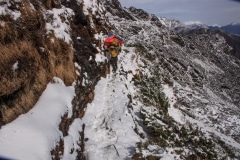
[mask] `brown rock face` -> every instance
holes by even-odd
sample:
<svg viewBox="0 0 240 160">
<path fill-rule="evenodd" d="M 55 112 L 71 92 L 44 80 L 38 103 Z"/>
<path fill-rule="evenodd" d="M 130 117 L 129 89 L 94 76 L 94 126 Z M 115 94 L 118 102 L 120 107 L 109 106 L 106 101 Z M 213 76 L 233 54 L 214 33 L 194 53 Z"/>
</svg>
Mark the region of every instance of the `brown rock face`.
<svg viewBox="0 0 240 160">
<path fill-rule="evenodd" d="M 17 4 L 11 3 L 12 7 L 20 11 L 22 16 L 15 20 L 7 15 L 1 17 L 0 34 L 0 77 L 0 127 L 5 124 L 13 120 L 21 114 L 25 113 L 32 108 L 45 88 L 48 82 L 55 76 L 63 79 L 66 85 L 71 85 L 76 78 L 73 60 L 74 56 L 71 45 L 62 40 L 57 38 L 52 34 L 46 34 L 45 23 L 41 10 L 31 10 L 29 2 L 22 1 Z M 34 2 L 35 8 L 39 8 L 40 2 Z"/>
<path fill-rule="evenodd" d="M 79 3 L 75 0 L 70 3 L 66 1 L 52 0 L 37 0 L 25 1 L 24 0 L 17 2 L 8 3 L 8 9 L 21 13 L 20 17 L 15 19 L 9 15 L 1 15 L 0 26 L 0 116 L 0 127 L 14 120 L 20 115 L 29 111 L 37 101 L 46 87 L 53 77 L 58 77 L 62 79 L 66 85 L 70 85 L 76 80 L 76 96 L 73 101 L 73 116 L 69 119 L 65 117 L 60 125 L 63 132 L 67 134 L 68 129 L 73 119 L 84 115 L 83 110 L 94 97 L 94 88 L 101 76 L 105 77 L 109 70 L 109 64 L 105 63 L 97 64 L 95 60 L 95 55 L 99 52 L 96 47 L 101 48 L 101 42 L 95 39 L 94 35 L 101 32 L 106 33 L 109 26 L 101 23 L 100 17 L 98 12 L 93 14 L 89 11 L 89 15 L 85 15 L 82 10 L 83 4 Z M 70 26 L 70 35 L 72 41 L 68 43 L 62 39 L 55 36 L 54 31 L 47 30 L 46 24 L 54 21 L 53 15 L 46 13 L 54 8 L 60 9 L 62 7 L 68 7 L 72 9 L 74 13 L 69 17 L 63 14 L 60 21 Z M 79 68 L 75 68 L 74 62 L 78 64 Z M 7 2 L 2 2 L 0 5 L 7 5 Z M 95 28 L 92 28 L 91 23 L 94 23 Z M 76 75 L 76 69 L 80 75 Z"/>
</svg>

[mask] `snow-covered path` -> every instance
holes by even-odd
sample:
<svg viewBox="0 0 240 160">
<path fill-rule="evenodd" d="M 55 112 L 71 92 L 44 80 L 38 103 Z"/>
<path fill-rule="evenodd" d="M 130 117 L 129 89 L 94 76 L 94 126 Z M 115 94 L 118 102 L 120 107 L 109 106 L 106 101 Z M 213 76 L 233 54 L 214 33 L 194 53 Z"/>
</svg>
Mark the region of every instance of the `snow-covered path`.
<svg viewBox="0 0 240 160">
<path fill-rule="evenodd" d="M 94 101 L 90 104 L 88 106 L 83 120 L 85 124 L 85 138 L 87 138 L 85 145 L 85 151 L 87 159 L 93 160 L 122 159 L 131 159 L 132 155 L 135 150 L 135 146 L 136 142 L 140 142 L 140 138 L 134 130 L 136 127 L 135 123 L 133 119 L 134 115 L 133 111 L 128 106 L 130 100 L 128 97 L 130 91 L 126 83 L 127 79 L 117 71 L 117 74 L 112 74 L 107 78 L 102 78 L 99 82 L 95 89 L 95 96 Z M 119 63 L 120 62 L 119 66 L 122 66 L 121 62 L 124 57 L 120 57 Z"/>
<path fill-rule="evenodd" d="M 139 107 L 133 105 L 129 109 L 130 98 L 135 92 L 132 80 L 132 74 L 136 69 L 133 62 L 137 58 L 133 58 L 133 52 L 127 53 L 123 52 L 119 57 L 119 69 L 114 76 L 111 71 L 107 78 L 102 78 L 95 87 L 95 93 L 94 100 L 88 105 L 83 119 L 75 119 L 69 129 L 69 135 L 64 138 L 59 128 L 59 124 L 63 115 L 67 112 L 71 117 L 72 111 L 72 107 L 71 102 L 74 96 L 74 86 L 66 87 L 60 79 L 55 78 L 56 83 L 50 83 L 35 106 L 27 113 L 22 115 L 12 122 L 4 126 L 0 130 L 0 157 L 2 156 L 22 160 L 39 160 L 41 159 L 48 160 L 52 159 L 51 154 L 51 150 L 55 148 L 58 144 L 60 139 L 64 139 L 64 151 L 62 160 L 76 160 L 77 152 L 80 149 L 78 144 L 80 136 L 79 132 L 82 132 L 82 125 L 85 124 L 84 135 L 85 140 L 84 153 L 88 160 L 131 159 L 136 147 L 136 142 L 140 142 L 141 138 L 135 131 L 141 131 L 141 127 L 138 126 L 136 120 L 137 118 L 135 114 L 139 111 Z"/>
</svg>

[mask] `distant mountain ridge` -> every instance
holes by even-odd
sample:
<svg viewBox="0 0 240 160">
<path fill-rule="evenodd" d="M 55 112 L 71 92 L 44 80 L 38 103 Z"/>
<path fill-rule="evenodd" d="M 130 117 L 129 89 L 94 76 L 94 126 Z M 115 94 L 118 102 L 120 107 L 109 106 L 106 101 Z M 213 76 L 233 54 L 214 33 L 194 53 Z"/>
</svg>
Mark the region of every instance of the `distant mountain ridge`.
<svg viewBox="0 0 240 160">
<path fill-rule="evenodd" d="M 240 36 L 240 23 L 232 23 L 224 26 L 218 27 L 220 26 L 209 26 L 210 29 L 217 30 L 223 30 L 233 34 L 238 35 Z"/>
<path fill-rule="evenodd" d="M 200 29 L 206 28 L 204 29 L 219 30 L 224 31 L 232 34 L 240 36 L 240 23 L 238 23 L 234 22 L 227 25 L 221 26 L 211 26 L 204 24 L 195 23 L 191 24 L 186 24 L 179 22 L 181 21 L 175 20 L 170 20 L 171 22 L 167 24 L 171 27 L 175 29 L 174 30 L 178 31 L 177 32 L 185 30 L 199 29 L 202 28 Z"/>
<path fill-rule="evenodd" d="M 226 40 L 233 48 L 232 52 L 230 53 L 234 56 L 238 58 L 240 58 L 240 23 L 232 23 L 228 25 L 220 27 L 221 26 L 209 26 L 205 24 L 199 24 L 199 23 L 187 25 L 177 20 L 175 20 L 163 19 L 165 26 L 169 27 L 172 31 L 182 35 L 192 34 L 193 33 L 197 34 L 202 33 L 215 34 L 217 33 L 223 36 Z"/>
</svg>

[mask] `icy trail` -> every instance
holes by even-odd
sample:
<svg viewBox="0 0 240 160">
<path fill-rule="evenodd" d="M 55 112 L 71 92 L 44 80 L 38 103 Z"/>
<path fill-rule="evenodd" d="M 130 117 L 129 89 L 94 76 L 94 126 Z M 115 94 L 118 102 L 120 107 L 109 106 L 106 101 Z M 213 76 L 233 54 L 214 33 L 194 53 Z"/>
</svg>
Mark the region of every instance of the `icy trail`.
<svg viewBox="0 0 240 160">
<path fill-rule="evenodd" d="M 59 125 L 61 121 L 61 117 L 68 111 L 69 117 L 72 113 L 72 108 L 71 101 L 75 95 L 74 90 L 74 86 L 66 87 L 60 78 L 55 78 L 55 83 L 49 83 L 36 105 L 27 113 L 20 116 L 12 122 L 4 126 L 0 130 L 0 157 L 2 156 L 20 160 L 36 160 L 41 159 L 48 160 L 52 159 L 50 151 L 58 145 L 60 138 L 64 140 L 64 151 L 62 160 L 75 160 L 79 149 L 79 140 L 82 129 L 82 125 L 85 124 L 84 134 L 85 142 L 84 154 L 90 160 L 130 159 L 136 147 L 136 142 L 140 142 L 141 138 L 134 130 L 141 131 L 141 127 L 138 126 L 136 122 L 137 117 L 135 112 L 139 112 L 139 108 L 138 102 L 133 101 L 134 105 L 129 108 L 130 99 L 128 95 L 134 96 L 135 92 L 132 80 L 132 72 L 135 72 L 136 68 L 135 64 L 136 58 L 135 54 L 130 50 L 128 54 L 124 52 L 119 55 L 119 68 L 116 75 L 109 74 L 107 78 L 102 78 L 95 87 L 95 96 L 93 102 L 88 105 L 83 119 L 76 119 L 70 127 L 68 136 L 64 137 L 62 133 L 59 129 Z"/>
<path fill-rule="evenodd" d="M 129 88 L 132 87 L 128 85 L 128 80 L 124 76 L 119 74 L 119 68 L 116 74 L 112 74 L 107 78 L 102 78 L 99 82 L 95 89 L 95 96 L 94 101 L 90 104 L 88 106 L 83 120 L 86 126 L 85 131 L 85 136 L 87 139 L 85 143 L 85 147 L 86 155 L 87 159 L 94 160 L 131 159 L 132 153 L 134 153 L 135 149 L 136 142 L 140 142 L 140 137 L 135 132 L 136 125 L 133 118 L 135 116 L 132 109 L 128 107 L 130 100 L 127 96 L 131 94 Z M 123 60 L 128 55 L 124 54 L 119 57 L 119 67 L 125 64 Z"/>
</svg>

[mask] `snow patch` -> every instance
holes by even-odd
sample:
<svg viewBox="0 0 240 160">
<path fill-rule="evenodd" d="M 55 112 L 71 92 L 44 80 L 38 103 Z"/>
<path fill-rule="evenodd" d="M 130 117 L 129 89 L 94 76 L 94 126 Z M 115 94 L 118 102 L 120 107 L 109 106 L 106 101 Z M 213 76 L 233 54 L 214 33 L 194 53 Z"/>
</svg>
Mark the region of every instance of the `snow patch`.
<svg viewBox="0 0 240 160">
<path fill-rule="evenodd" d="M 176 97 L 174 96 L 173 87 L 170 86 L 166 84 L 164 85 L 163 86 L 163 91 L 168 99 L 169 104 L 170 102 L 170 107 L 168 109 L 168 114 L 177 122 L 183 124 L 185 124 L 185 122 L 183 118 L 184 117 L 179 109 L 174 106 L 176 102 Z"/>
<path fill-rule="evenodd" d="M 65 42 L 69 43 L 72 41 L 70 35 L 70 22 L 67 20 L 70 18 L 74 15 L 74 11 L 69 8 L 62 8 L 60 9 L 54 8 L 51 10 L 47 10 L 46 14 L 47 20 L 45 20 L 49 23 L 46 23 L 46 28 L 48 32 L 46 33 L 51 33 L 53 32 L 57 38 L 63 39 Z M 65 21 L 61 20 L 63 19 L 64 16 Z"/>
<path fill-rule="evenodd" d="M 64 85 L 57 83 L 49 83 L 46 89 L 43 93 L 39 100 L 33 108 L 27 113 L 20 116 L 12 122 L 2 127 L 0 131 L 0 155 L 6 156 L 15 159 L 23 159 L 27 160 L 42 159 L 51 159 L 51 155 L 50 150 L 56 147 L 57 143 L 62 136 L 62 133 L 59 129 L 59 125 L 61 118 L 72 106 L 71 102 L 75 94 L 73 86 L 67 87 Z"/>
<path fill-rule="evenodd" d="M 10 15 L 11 18 L 15 20 L 17 20 L 21 15 L 20 11 L 16 10 L 13 10 L 9 9 L 9 5 L 10 6 L 12 5 L 10 0 L 1 0 L 2 4 L 0 6 L 0 15 L 6 16 L 4 15 Z M 20 2 L 20 0 L 16 0 L 14 1 L 15 3 Z M 17 7 L 16 5 L 17 9 L 19 7 L 16 3 Z"/>
<path fill-rule="evenodd" d="M 17 60 L 17 62 L 13 64 L 12 70 L 15 71 L 18 69 L 19 62 Z"/>
</svg>

